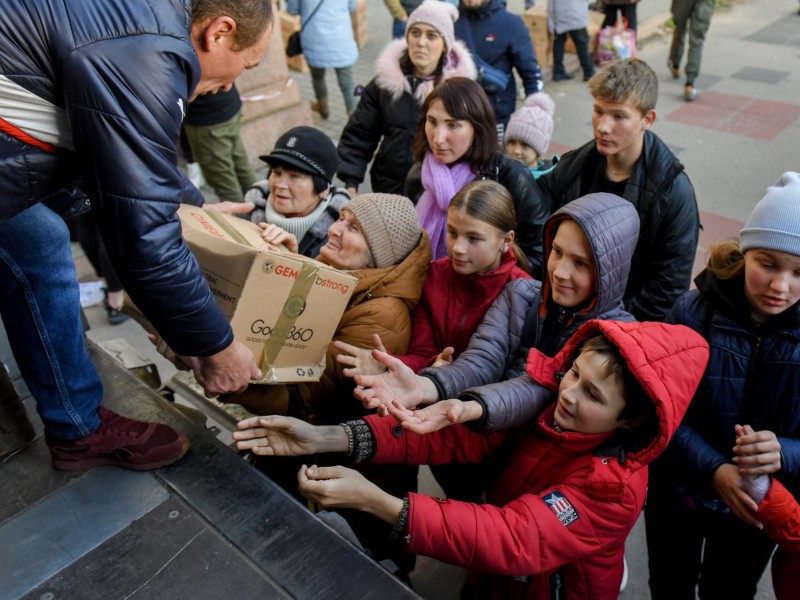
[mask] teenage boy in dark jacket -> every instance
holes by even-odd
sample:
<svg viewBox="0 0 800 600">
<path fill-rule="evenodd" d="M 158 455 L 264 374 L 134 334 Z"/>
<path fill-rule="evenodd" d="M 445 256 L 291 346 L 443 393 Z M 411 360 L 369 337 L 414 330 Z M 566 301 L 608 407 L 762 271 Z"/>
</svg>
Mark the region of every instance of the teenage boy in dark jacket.
<svg viewBox="0 0 800 600">
<path fill-rule="evenodd" d="M 594 140 L 564 155 L 553 170 L 535 181 L 541 193 L 550 198 L 554 211 L 568 202 L 589 193 L 602 192 L 614 193 L 631 202 L 640 214 L 641 229 L 625 294 L 625 308 L 639 320 L 662 320 L 678 297 L 689 288 L 699 233 L 699 215 L 694 191 L 681 163 L 668 147 L 650 129 L 656 118 L 655 106 L 658 94 L 658 78 L 643 60 L 632 58 L 607 64 L 588 83 L 594 99 L 593 120 Z"/>
<path fill-rule="evenodd" d="M 129 2 L 125 0 L 21 0 L 0 3 L 0 234 L 0 309 L 15 358 L 42 417 L 54 467 L 77 471 L 106 463 L 139 470 L 168 464 L 183 455 L 189 442 L 169 427 L 133 421 L 100 406 L 103 386 L 84 346 L 79 309 L 79 290 L 65 224 L 54 210 L 78 211 L 86 205 L 56 207 L 54 200 L 69 198 L 58 190 L 81 178 L 112 262 L 125 289 L 175 352 L 193 356 L 196 377 L 209 395 L 238 390 L 259 373 L 251 352 L 236 340 L 183 239 L 176 212 L 180 203 L 202 204 L 202 196 L 178 170 L 176 145 L 188 102 L 199 95 L 228 89 L 244 69 L 257 65 L 272 39 L 272 9 L 270 0 L 173 0 Z"/>
</svg>

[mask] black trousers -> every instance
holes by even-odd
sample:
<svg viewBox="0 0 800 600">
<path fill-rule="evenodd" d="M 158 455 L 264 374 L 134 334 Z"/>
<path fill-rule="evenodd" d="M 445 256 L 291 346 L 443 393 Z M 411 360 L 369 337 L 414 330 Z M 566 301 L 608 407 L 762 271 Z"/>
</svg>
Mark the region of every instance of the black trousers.
<svg viewBox="0 0 800 600">
<path fill-rule="evenodd" d="M 651 487 L 645 509 L 646 534 L 649 559 L 649 584 L 653 600 L 694 600 L 696 586 L 701 600 L 751 600 L 755 596 L 758 582 L 770 560 L 775 544 L 761 531 L 744 523 L 732 514 L 716 513 L 694 510 L 675 504 L 667 494 L 658 492 Z"/>
<path fill-rule="evenodd" d="M 603 23 L 603 27 L 612 26 L 616 23 L 618 10 L 621 17 L 626 18 L 628 29 L 637 30 L 637 8 L 636 4 L 628 4 L 630 5 L 608 6 L 604 7 L 605 19 Z"/>
<path fill-rule="evenodd" d="M 568 35 L 571 37 L 575 45 L 581 66 L 585 75 L 591 75 L 594 69 L 589 52 L 589 36 L 586 28 L 583 28 L 562 33 L 555 36 L 553 46 L 553 71 L 554 75 L 565 73 L 563 62 L 565 47 Z"/>
</svg>

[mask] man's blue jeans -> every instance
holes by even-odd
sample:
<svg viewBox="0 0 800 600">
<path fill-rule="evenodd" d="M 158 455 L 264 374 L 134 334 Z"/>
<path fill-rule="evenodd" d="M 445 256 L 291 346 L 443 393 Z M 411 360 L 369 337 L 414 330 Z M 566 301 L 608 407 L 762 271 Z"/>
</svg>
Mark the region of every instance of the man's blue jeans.
<svg viewBox="0 0 800 600">
<path fill-rule="evenodd" d="M 47 435 L 62 440 L 71 440 L 87 436 L 97 429 L 100 423 L 97 411 L 103 392 L 99 377 L 85 347 L 80 315 L 80 293 L 66 225 L 58 215 L 42 204 L 36 204 L 0 225 L 0 313 L 17 363 L 27 385 L 36 402 Z"/>
</svg>

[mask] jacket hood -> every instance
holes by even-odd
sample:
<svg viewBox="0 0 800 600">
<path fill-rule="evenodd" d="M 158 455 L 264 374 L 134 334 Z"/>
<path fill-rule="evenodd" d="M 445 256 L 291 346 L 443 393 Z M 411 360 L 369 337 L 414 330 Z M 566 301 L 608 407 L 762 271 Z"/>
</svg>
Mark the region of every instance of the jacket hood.
<svg viewBox="0 0 800 600">
<path fill-rule="evenodd" d="M 610 193 L 595 193 L 586 195 L 568 203 L 554 213 L 545 224 L 543 252 L 545 259 L 545 274 L 543 278 L 543 298 L 551 298 L 551 286 L 546 271 L 546 264 L 559 224 L 566 219 L 571 219 L 580 226 L 589 242 L 595 264 L 597 288 L 594 301 L 584 312 L 591 316 L 600 315 L 616 307 L 623 308 L 623 300 L 633 255 L 638 240 L 640 224 L 637 209 L 628 201 Z M 543 301 L 541 311 L 546 307 Z"/>
<path fill-rule="evenodd" d="M 390 297 L 400 299 L 407 305 L 409 310 L 413 310 L 417 304 L 421 295 L 424 279 L 431 261 L 431 248 L 430 239 L 427 232 L 423 231 L 418 245 L 402 262 L 397 265 L 381 268 L 369 268 L 350 273 L 358 279 L 354 293 L 348 305 L 349 308 L 366 300 L 382 297 Z"/>
<path fill-rule="evenodd" d="M 602 334 L 619 350 L 628 368 L 653 403 L 658 419 L 658 432 L 645 446 L 620 457 L 595 456 L 589 481 L 592 492 L 599 497 L 611 500 L 617 499 L 624 491 L 626 480 L 636 471 L 645 467 L 663 452 L 680 424 L 705 370 L 709 355 L 708 344 L 700 334 L 685 326 L 653 322 L 641 323 L 592 320 L 584 324 L 556 356 L 550 359 L 535 349 L 529 355 L 526 371 L 536 382 L 554 391 L 558 389 L 557 374 L 569 369 L 583 342 L 594 335 Z M 551 421 L 555 408 L 552 404 L 540 418 L 539 425 L 546 427 Z"/>
<path fill-rule="evenodd" d="M 407 43 L 405 39 L 397 39 L 389 43 L 380 54 L 376 62 L 376 82 L 378 87 L 388 92 L 393 100 L 398 99 L 404 93 L 413 94 L 420 107 L 434 87 L 436 82 L 432 79 L 424 80 L 412 91 L 408 77 L 404 74 L 400 67 L 400 58 L 407 49 Z M 442 73 L 442 81 L 457 76 L 466 77 L 475 80 L 477 76 L 477 69 L 469 51 L 461 41 L 456 40 L 450 52 Z"/>
</svg>

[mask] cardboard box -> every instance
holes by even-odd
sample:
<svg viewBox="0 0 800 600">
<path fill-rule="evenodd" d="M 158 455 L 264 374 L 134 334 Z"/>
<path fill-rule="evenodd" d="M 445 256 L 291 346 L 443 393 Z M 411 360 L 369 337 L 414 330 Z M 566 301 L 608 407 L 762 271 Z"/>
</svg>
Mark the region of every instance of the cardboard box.
<svg viewBox="0 0 800 600">
<path fill-rule="evenodd" d="M 552 65 L 553 60 L 552 55 L 552 48 L 549 40 L 547 41 L 534 42 L 534 51 L 540 68 L 543 69 Z"/>
<path fill-rule="evenodd" d="M 285 49 L 289 36 L 293 33 L 301 30 L 300 19 L 299 15 L 291 15 L 283 10 L 278 12 L 284 47 Z M 308 64 L 304 56 L 301 54 L 293 57 L 286 57 L 287 66 L 291 69 L 300 72 L 306 73 L 310 71 Z"/>
<path fill-rule="evenodd" d="M 529 32 L 533 44 L 533 48 L 540 68 L 544 68 L 552 65 L 552 49 L 551 38 L 547 28 L 547 2 L 540 2 L 523 13 L 523 19 Z"/>
<path fill-rule="evenodd" d="M 351 19 L 353 30 L 355 40 L 359 49 L 363 49 L 368 41 L 367 16 L 367 4 L 366 0 L 358 0 L 356 10 L 351 13 Z"/>
<path fill-rule="evenodd" d="M 531 8 L 525 11 L 522 16 L 534 45 L 544 43 L 549 45 L 550 39 L 550 35 L 547 24 L 547 2 L 541 1 Z"/>
<path fill-rule="evenodd" d="M 262 371 L 261 383 L 280 383 L 318 381 L 325 367 L 325 358 L 328 347 L 357 282 L 355 278 L 314 260 L 276 249 L 263 241 L 255 224 L 231 215 L 206 211 L 183 204 L 178 212 L 182 224 L 184 237 L 199 263 L 210 288 L 231 324 L 236 339 L 251 349 Z"/>
</svg>

